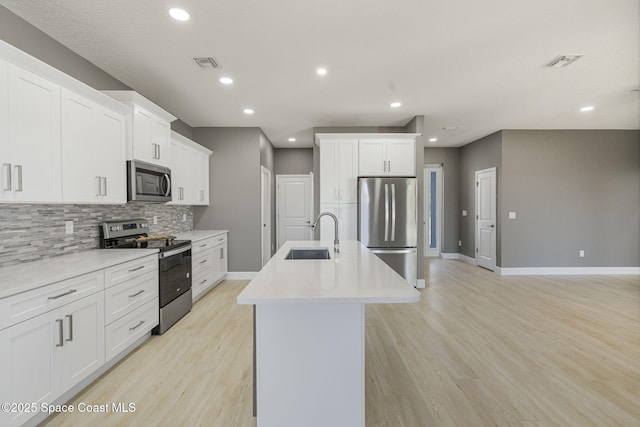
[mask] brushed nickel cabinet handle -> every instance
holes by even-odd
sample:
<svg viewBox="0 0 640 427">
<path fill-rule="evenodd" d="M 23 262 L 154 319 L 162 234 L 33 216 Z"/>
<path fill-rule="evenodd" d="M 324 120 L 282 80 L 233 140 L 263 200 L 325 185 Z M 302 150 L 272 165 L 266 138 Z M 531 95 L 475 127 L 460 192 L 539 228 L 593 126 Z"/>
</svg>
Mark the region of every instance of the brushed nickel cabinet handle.
<svg viewBox="0 0 640 427">
<path fill-rule="evenodd" d="M 146 322 L 143 320 L 141 321 L 135 326 L 131 328 L 128 329 L 131 331 L 132 331 L 143 325 Z"/>
<path fill-rule="evenodd" d="M 50 300 L 54 300 L 73 293 L 77 292 L 77 290 L 76 289 L 72 289 L 67 292 L 55 296 L 49 297 L 47 298 Z"/>
<path fill-rule="evenodd" d="M 66 315 L 65 317 L 69 319 L 69 338 L 65 340 L 67 341 L 73 341 L 73 315 Z"/>
<path fill-rule="evenodd" d="M 4 181 L 4 185 L 3 190 L 6 191 L 11 191 L 12 189 L 12 185 L 11 164 L 9 163 L 4 163 L 3 166 L 3 170 L 5 178 Z"/>
<path fill-rule="evenodd" d="M 14 167 L 16 171 L 17 177 L 17 187 L 16 192 L 22 192 L 23 190 L 22 177 L 22 172 L 23 168 L 22 165 L 15 165 Z"/>
<path fill-rule="evenodd" d="M 146 267 L 143 265 L 132 269 L 129 269 L 129 272 L 134 272 L 142 269 Z"/>
<path fill-rule="evenodd" d="M 58 323 L 59 340 L 57 344 L 56 343 L 56 347 L 62 347 L 64 343 L 63 338 L 63 319 L 56 319 L 56 323 Z"/>
<path fill-rule="evenodd" d="M 145 292 L 144 288 L 143 290 L 141 290 L 131 295 L 129 295 L 129 298 L 132 298 L 140 295 Z"/>
</svg>

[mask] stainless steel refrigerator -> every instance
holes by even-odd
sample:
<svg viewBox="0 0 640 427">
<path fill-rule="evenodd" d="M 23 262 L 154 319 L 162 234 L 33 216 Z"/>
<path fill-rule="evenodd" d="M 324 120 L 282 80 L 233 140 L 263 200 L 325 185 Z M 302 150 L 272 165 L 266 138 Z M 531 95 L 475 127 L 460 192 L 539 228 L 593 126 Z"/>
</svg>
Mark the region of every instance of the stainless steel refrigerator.
<svg viewBox="0 0 640 427">
<path fill-rule="evenodd" d="M 378 177 L 374 178 L 358 178 L 358 239 L 415 287 L 417 280 L 417 178 L 391 178 Z"/>
</svg>

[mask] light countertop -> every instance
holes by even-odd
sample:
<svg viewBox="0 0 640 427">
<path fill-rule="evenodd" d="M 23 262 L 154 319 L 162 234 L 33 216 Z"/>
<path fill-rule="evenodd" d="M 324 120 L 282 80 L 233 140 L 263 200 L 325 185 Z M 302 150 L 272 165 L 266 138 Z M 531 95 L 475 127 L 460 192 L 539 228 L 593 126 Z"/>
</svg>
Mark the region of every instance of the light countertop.
<svg viewBox="0 0 640 427">
<path fill-rule="evenodd" d="M 115 265 L 158 253 L 158 249 L 95 249 L 72 254 L 59 256 L 43 260 L 0 268 L 0 299 L 41 287 L 84 274 L 103 269 Z"/>
<path fill-rule="evenodd" d="M 420 301 L 420 293 L 380 259 L 358 241 L 341 241 L 340 253 L 334 254 L 332 241 L 289 241 L 279 250 L 237 297 L 237 304 L 294 304 L 327 303 L 408 303 Z M 290 248 L 325 247 L 330 249 L 331 260 L 284 260 Z"/>
<path fill-rule="evenodd" d="M 190 240 L 193 242 L 197 242 L 209 238 L 215 237 L 228 232 L 228 230 L 191 230 L 191 231 L 179 233 L 176 234 L 176 238 L 182 240 Z"/>
</svg>

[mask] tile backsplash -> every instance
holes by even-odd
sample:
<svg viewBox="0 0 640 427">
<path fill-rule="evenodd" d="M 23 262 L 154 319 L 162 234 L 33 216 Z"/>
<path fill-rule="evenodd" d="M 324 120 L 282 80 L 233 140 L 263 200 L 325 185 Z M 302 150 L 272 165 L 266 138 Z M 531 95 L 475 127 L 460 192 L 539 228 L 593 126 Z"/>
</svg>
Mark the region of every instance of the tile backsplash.
<svg viewBox="0 0 640 427">
<path fill-rule="evenodd" d="M 28 204 L 0 204 L 0 267 L 35 261 L 56 256 L 98 248 L 100 236 L 99 226 L 103 221 L 131 218 L 144 218 L 150 223 L 150 232 L 169 234 L 192 230 L 193 226 L 193 211 L 191 206 L 180 206 L 140 203 L 132 203 L 124 205 L 50 205 Z M 73 234 L 65 234 L 65 221 L 73 221 L 74 229 Z M 158 223 L 153 225 L 153 216 L 157 216 Z M 187 221 L 182 221 L 185 214 Z"/>
</svg>

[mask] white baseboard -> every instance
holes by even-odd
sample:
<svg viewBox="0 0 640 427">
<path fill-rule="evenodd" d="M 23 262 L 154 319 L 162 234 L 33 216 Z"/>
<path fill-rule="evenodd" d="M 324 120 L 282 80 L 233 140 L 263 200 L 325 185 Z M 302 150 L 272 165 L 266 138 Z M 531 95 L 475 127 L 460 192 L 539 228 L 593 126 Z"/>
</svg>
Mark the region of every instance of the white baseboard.
<svg viewBox="0 0 640 427">
<path fill-rule="evenodd" d="M 501 268 L 500 274 L 503 275 L 640 275 L 640 267 L 530 267 L 532 268 L 525 267 L 521 268 Z"/>
<path fill-rule="evenodd" d="M 230 280 L 252 280 L 257 274 L 257 272 L 228 272 L 226 275 L 225 279 Z"/>
<path fill-rule="evenodd" d="M 441 256 L 444 259 L 457 259 L 472 264 L 476 265 L 476 261 L 475 258 L 472 258 L 460 253 L 442 253 Z"/>
<path fill-rule="evenodd" d="M 425 279 L 417 279 L 416 288 L 420 289 L 425 287 L 426 286 Z"/>
</svg>

